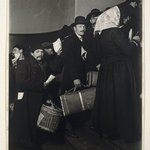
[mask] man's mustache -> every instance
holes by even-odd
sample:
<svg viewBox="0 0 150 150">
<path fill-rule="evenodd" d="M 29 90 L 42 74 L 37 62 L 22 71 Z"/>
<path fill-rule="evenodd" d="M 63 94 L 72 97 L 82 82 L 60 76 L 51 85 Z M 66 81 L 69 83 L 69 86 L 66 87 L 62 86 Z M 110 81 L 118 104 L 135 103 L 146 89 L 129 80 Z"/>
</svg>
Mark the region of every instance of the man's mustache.
<svg viewBox="0 0 150 150">
<path fill-rule="evenodd" d="M 87 30 L 82 30 L 79 32 L 85 32 Z"/>
<path fill-rule="evenodd" d="M 44 56 L 37 56 L 37 58 L 42 58 Z"/>
</svg>

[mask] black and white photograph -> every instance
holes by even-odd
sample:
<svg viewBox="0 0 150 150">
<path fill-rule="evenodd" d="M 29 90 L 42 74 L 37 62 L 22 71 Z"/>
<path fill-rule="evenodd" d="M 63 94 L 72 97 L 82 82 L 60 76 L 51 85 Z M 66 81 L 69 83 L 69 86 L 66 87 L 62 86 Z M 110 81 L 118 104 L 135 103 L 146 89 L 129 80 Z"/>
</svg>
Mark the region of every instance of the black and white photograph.
<svg viewBox="0 0 150 150">
<path fill-rule="evenodd" d="M 143 26 L 142 19 L 143 0 L 8 0 L 9 4 L 8 45 L 8 138 L 8 150 L 143 150 L 142 148 L 143 90 L 142 85 L 143 39 L 143 34 L 142 30 Z"/>
</svg>

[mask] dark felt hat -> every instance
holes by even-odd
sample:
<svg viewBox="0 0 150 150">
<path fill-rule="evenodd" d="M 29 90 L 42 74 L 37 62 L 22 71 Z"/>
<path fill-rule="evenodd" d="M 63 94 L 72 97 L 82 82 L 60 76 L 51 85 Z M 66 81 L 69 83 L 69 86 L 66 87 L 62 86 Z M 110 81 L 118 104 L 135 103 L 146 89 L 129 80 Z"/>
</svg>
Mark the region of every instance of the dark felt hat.
<svg viewBox="0 0 150 150">
<path fill-rule="evenodd" d="M 94 8 L 95 9 L 92 9 L 90 13 L 87 15 L 86 19 L 88 19 L 88 21 L 91 17 L 92 16 L 97 17 L 95 16 L 99 16 L 102 12 L 98 9 Z"/>
<path fill-rule="evenodd" d="M 87 23 L 87 22 L 84 16 L 78 16 L 75 18 L 75 22 L 71 25 L 74 26 L 78 24 L 82 24 L 86 25 Z"/>
<path fill-rule="evenodd" d="M 44 42 L 41 44 L 44 49 L 47 48 L 53 48 L 53 44 L 50 42 Z"/>
<path fill-rule="evenodd" d="M 29 48 L 30 52 L 33 52 L 38 49 L 44 49 L 44 48 L 40 42 L 36 41 L 33 42 L 33 41 L 29 44 Z"/>
</svg>

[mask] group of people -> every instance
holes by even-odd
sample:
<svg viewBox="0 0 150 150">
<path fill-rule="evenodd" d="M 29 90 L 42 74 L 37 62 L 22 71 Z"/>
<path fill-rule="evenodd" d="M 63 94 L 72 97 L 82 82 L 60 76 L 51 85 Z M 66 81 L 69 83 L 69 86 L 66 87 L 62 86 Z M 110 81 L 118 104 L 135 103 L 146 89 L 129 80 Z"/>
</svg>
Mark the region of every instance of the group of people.
<svg viewBox="0 0 150 150">
<path fill-rule="evenodd" d="M 86 17 L 82 16 L 77 16 L 71 26 L 71 34 L 66 37 L 63 42 L 59 39 L 53 43 L 31 43 L 26 51 L 22 45 L 15 45 L 10 54 L 10 77 L 10 87 L 10 104 L 13 102 L 14 106 L 10 105 L 14 112 L 10 116 L 10 142 L 15 148 L 15 150 L 23 148 L 34 150 L 40 149 L 40 132 L 37 126 L 37 120 L 42 104 L 51 99 L 57 106 L 61 107 L 59 96 L 72 88 L 82 89 L 82 85 L 86 83 L 86 76 L 89 71 L 98 71 L 98 77 L 96 89 L 96 94 L 94 106 L 91 112 L 90 124 L 95 131 L 101 135 L 113 139 L 122 139 L 128 142 L 134 142 L 139 140 L 141 136 L 140 99 L 141 91 L 138 90 L 137 80 L 132 59 L 135 54 L 139 52 L 140 42 L 140 37 L 135 34 L 139 33 L 133 24 L 132 19 L 138 5 L 138 0 L 128 0 L 125 2 L 113 7 L 109 8 L 102 12 L 97 9 L 93 9 Z M 78 137 L 73 133 L 74 117 L 77 123 L 80 116 L 72 116 L 65 118 L 62 124 L 60 123 L 61 129 L 64 125 L 68 131 L 65 133 L 75 138 Z M 58 80 L 58 76 L 61 72 L 62 78 Z"/>
</svg>

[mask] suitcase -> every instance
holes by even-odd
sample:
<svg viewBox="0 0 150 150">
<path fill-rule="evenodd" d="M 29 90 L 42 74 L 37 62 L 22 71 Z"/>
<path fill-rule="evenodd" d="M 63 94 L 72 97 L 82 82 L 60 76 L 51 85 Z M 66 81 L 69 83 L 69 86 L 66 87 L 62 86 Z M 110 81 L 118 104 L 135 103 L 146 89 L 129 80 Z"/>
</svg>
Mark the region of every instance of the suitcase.
<svg viewBox="0 0 150 150">
<path fill-rule="evenodd" d="M 57 128 L 59 124 L 60 120 L 61 115 L 62 117 L 62 110 L 56 106 L 55 107 L 53 103 L 51 103 L 51 106 L 50 106 L 43 104 L 41 108 L 40 113 L 38 117 L 37 124 L 38 127 L 46 131 L 54 133 Z"/>
<path fill-rule="evenodd" d="M 65 116 L 77 113 L 83 111 L 92 109 L 94 104 L 95 96 L 96 92 L 96 88 L 94 87 L 93 87 L 79 91 L 77 91 L 70 93 L 65 93 L 65 94 L 60 96 L 61 104 L 64 117 Z"/>
<path fill-rule="evenodd" d="M 92 87 L 92 86 L 96 86 L 97 83 L 98 73 L 97 71 L 91 71 L 87 73 L 87 86 Z"/>
</svg>

